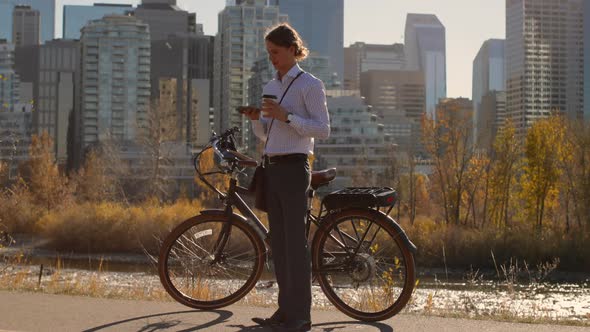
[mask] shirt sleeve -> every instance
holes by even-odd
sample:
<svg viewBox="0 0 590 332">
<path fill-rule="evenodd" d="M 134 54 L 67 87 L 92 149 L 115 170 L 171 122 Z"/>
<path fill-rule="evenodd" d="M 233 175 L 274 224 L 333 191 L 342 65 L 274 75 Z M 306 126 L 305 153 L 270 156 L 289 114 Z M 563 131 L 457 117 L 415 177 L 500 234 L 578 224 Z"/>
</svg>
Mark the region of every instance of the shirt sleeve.
<svg viewBox="0 0 590 332">
<path fill-rule="evenodd" d="M 255 135 L 262 141 L 266 141 L 267 136 L 266 133 L 265 122 L 261 120 L 253 120 L 251 121 L 252 127 L 252 129 Z"/>
<path fill-rule="evenodd" d="M 330 125 L 325 90 L 320 80 L 304 89 L 304 103 L 310 118 L 305 118 L 295 114 L 291 116 L 292 120 L 289 124 L 302 136 L 307 137 L 313 137 L 319 139 L 328 139 L 330 132 Z"/>
</svg>

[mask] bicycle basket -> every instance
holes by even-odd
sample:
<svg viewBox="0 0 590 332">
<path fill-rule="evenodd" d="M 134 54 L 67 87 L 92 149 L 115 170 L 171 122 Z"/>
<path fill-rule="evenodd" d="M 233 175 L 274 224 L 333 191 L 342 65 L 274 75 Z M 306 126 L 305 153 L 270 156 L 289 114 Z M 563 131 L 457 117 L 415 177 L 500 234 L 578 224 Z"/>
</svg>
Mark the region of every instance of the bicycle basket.
<svg viewBox="0 0 590 332">
<path fill-rule="evenodd" d="M 350 187 L 333 192 L 324 197 L 322 202 L 328 210 L 335 210 L 345 208 L 370 208 L 389 207 L 395 205 L 397 198 L 397 192 L 391 188 L 387 187 Z"/>
</svg>

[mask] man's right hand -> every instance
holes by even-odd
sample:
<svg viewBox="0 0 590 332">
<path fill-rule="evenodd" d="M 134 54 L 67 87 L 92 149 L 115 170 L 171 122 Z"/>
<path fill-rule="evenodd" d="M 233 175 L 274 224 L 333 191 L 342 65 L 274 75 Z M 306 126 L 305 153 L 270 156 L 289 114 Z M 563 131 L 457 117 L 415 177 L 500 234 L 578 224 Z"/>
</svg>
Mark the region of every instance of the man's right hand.
<svg viewBox="0 0 590 332">
<path fill-rule="evenodd" d="M 257 108 L 253 106 L 240 106 L 239 108 L 238 106 L 238 111 L 249 118 L 251 120 L 259 120 L 260 114 L 260 109 Z"/>
</svg>

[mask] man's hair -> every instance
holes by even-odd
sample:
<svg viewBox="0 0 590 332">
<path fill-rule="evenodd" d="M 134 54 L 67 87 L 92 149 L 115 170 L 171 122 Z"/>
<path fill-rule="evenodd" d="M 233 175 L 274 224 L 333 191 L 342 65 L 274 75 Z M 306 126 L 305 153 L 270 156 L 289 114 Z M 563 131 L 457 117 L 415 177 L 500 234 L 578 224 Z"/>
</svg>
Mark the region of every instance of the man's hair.
<svg viewBox="0 0 590 332">
<path fill-rule="evenodd" d="M 304 46 L 304 43 L 297 31 L 287 23 L 282 23 L 270 28 L 265 37 L 265 40 L 270 42 L 278 46 L 288 48 L 294 45 L 295 49 L 295 57 L 298 62 L 306 58 L 310 51 Z"/>
</svg>

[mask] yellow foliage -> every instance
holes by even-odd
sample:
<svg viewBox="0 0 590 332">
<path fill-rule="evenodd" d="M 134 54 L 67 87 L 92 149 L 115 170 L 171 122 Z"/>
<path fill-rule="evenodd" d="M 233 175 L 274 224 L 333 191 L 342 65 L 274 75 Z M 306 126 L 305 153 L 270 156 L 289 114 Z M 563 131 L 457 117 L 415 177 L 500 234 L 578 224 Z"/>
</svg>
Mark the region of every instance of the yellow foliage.
<svg viewBox="0 0 590 332">
<path fill-rule="evenodd" d="M 567 149 L 563 143 L 565 141 L 566 127 L 563 118 L 557 114 L 549 118 L 537 121 L 528 131 L 525 143 L 525 164 L 523 168 L 523 175 L 520 182 L 521 186 L 520 197 L 525 204 L 528 220 L 532 221 L 540 230 L 542 227 L 547 207 L 556 206 L 558 193 L 557 183 L 562 173 L 560 162 L 567 158 Z M 553 191 L 553 195 L 549 194 Z"/>
<path fill-rule="evenodd" d="M 19 179 L 13 187 L 8 190 L 0 192 L 0 220 L 5 227 L 8 233 L 30 233 L 35 231 L 35 225 L 44 212 L 44 207 L 38 205 L 34 197 L 30 192 L 29 189 L 22 179 Z"/>
<path fill-rule="evenodd" d="M 138 206 L 127 206 L 120 203 L 109 202 L 80 204 L 68 209 L 50 212 L 38 221 L 42 234 L 53 240 L 53 246 L 58 249 L 76 250 L 86 252 L 142 252 L 144 248 L 151 252 L 157 252 L 159 243 L 157 239 L 162 239 L 177 224 L 197 214 L 202 209 L 198 202 L 180 201 L 170 205 L 164 205 L 145 203 Z"/>
<path fill-rule="evenodd" d="M 54 155 L 54 142 L 50 135 L 45 131 L 40 136 L 33 135 L 30 150 L 31 159 L 30 164 L 31 177 L 30 180 L 30 190 L 38 203 L 49 211 L 57 206 L 68 202 L 71 198 L 71 189 L 65 176 L 60 173 Z"/>
</svg>

